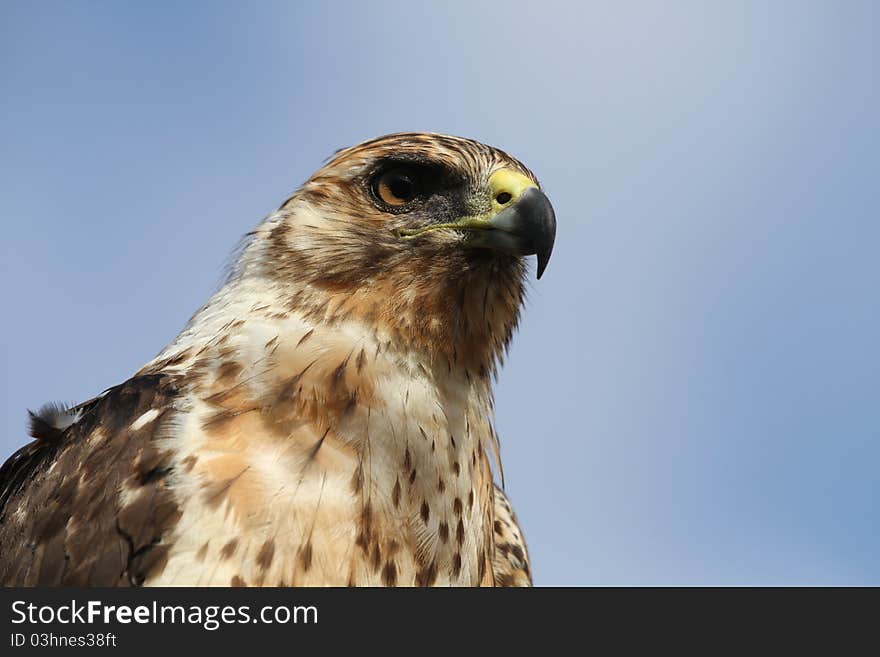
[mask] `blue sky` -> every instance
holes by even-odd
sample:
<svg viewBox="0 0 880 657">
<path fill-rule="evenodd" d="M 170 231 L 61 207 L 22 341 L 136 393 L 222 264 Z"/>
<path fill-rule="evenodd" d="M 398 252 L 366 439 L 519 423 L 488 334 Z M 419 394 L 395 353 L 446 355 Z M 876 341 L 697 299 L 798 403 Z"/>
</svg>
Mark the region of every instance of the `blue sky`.
<svg viewBox="0 0 880 657">
<path fill-rule="evenodd" d="M 879 5 L 871 2 L 551 2 L 338 3 L 6 2 L 0 4 L 0 213 L 2 218 L 3 368 L 0 447 L 5 455 L 24 442 L 25 410 L 49 400 L 82 400 L 128 377 L 170 340 L 219 282 L 224 262 L 241 235 L 272 210 L 336 149 L 389 131 L 426 130 L 469 136 L 512 152 L 537 173 L 556 208 L 559 225 L 555 254 L 542 281 L 532 284 L 523 323 L 497 387 L 497 414 L 508 489 L 527 534 L 538 584 L 880 584 L 880 349 L 880 200 L 877 183 L 880 164 Z"/>
</svg>

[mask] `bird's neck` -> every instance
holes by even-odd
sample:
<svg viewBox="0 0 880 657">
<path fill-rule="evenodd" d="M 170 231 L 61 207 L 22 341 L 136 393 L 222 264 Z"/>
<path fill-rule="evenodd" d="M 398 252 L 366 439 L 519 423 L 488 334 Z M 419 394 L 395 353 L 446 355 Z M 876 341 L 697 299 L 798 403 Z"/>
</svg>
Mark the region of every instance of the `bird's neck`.
<svg viewBox="0 0 880 657">
<path fill-rule="evenodd" d="M 231 516 L 244 519 L 255 533 L 276 525 L 265 518 L 288 504 L 287 512 L 312 525 L 310 539 L 292 530 L 290 551 L 319 543 L 332 553 L 331 537 L 347 532 L 359 557 L 352 561 L 347 575 L 358 583 L 480 583 L 492 570 L 486 566 L 491 550 L 492 474 L 488 459 L 498 451 L 492 426 L 492 400 L 489 376 L 474 375 L 469 368 L 424 352 L 354 315 L 328 322 L 307 312 L 268 302 L 265 293 L 245 288 L 221 290 L 171 346 L 146 369 L 179 373 L 192 398 L 200 448 L 219 456 L 194 466 L 200 480 L 211 482 L 222 493 Z M 261 499 L 273 499 L 273 511 L 262 509 Z"/>
</svg>

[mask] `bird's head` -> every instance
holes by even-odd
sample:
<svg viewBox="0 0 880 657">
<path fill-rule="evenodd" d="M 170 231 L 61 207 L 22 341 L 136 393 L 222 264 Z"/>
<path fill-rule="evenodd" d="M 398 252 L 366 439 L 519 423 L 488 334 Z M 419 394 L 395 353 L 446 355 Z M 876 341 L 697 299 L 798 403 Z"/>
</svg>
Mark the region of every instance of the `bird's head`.
<svg viewBox="0 0 880 657">
<path fill-rule="evenodd" d="M 431 134 L 407 133 L 384 136 L 340 151 L 305 183 L 258 231 L 260 274 L 289 292 L 289 307 L 329 322 L 352 318 L 375 326 L 393 340 L 449 362 L 489 372 L 504 349 L 515 326 L 523 296 L 524 256 L 537 254 L 537 274 L 540 279 L 552 252 L 556 227 L 553 209 L 530 170 L 502 151 L 468 139 Z"/>
</svg>

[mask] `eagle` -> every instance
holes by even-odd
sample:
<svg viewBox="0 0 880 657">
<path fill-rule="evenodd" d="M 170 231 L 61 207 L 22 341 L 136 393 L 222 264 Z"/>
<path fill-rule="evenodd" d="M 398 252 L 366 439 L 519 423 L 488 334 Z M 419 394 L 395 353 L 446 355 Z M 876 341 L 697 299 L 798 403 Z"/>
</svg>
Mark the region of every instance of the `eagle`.
<svg viewBox="0 0 880 657">
<path fill-rule="evenodd" d="M 532 171 L 505 152 L 472 140 L 430 133 L 396 133 L 341 150 L 247 236 L 224 283 L 167 347 L 126 381 L 75 407 L 50 405 L 30 414 L 30 442 L 10 457 L 0 471 L 0 585 L 13 586 L 531 586 L 529 552 L 511 505 L 496 479 L 503 481 L 493 410 L 493 384 L 520 316 L 527 270 L 525 256 L 536 255 L 539 279 L 550 258 L 556 231 L 555 212 Z"/>
</svg>

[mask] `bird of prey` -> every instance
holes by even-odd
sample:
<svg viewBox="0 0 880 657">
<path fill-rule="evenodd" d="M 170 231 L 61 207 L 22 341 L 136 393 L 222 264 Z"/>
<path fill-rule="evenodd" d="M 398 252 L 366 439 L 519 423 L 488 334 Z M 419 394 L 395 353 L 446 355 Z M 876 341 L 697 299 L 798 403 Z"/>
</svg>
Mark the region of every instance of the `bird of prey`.
<svg viewBox="0 0 880 657">
<path fill-rule="evenodd" d="M 31 415 L 32 441 L 12 456 L 0 470 L 0 585 L 157 586 L 514 586 L 531 584 L 529 556 L 510 503 L 494 480 L 500 466 L 493 416 L 492 382 L 518 321 L 526 272 L 525 256 L 536 253 L 538 278 L 548 263 L 556 232 L 555 212 L 531 171 L 506 153 L 472 140 L 428 133 L 401 133 L 381 137 L 340 151 L 249 235 L 227 280 L 162 352 L 128 380 L 75 407 L 48 406 Z"/>
</svg>

